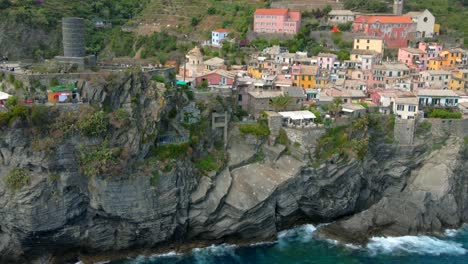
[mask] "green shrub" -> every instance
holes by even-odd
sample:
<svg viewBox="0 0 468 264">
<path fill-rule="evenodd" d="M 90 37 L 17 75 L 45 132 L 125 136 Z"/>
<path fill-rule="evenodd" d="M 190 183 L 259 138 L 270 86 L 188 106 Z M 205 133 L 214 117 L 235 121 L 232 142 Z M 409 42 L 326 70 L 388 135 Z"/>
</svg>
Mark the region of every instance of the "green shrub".
<svg viewBox="0 0 468 264">
<path fill-rule="evenodd" d="M 163 145 L 155 147 L 152 151 L 154 156 L 162 160 L 176 160 L 181 159 L 187 155 L 189 147 L 187 143 L 184 143 L 180 144 L 171 144 Z"/>
<path fill-rule="evenodd" d="M 255 124 L 244 124 L 239 126 L 239 129 L 241 133 L 246 134 L 250 134 L 254 135 L 258 137 L 268 136 L 270 133 L 269 129 L 267 126 L 257 123 Z"/>
<path fill-rule="evenodd" d="M 429 121 L 425 120 L 419 124 L 416 129 L 415 134 L 419 136 L 421 135 L 428 134 L 426 133 L 430 132 L 432 125 Z"/>
<path fill-rule="evenodd" d="M 283 145 L 289 145 L 289 139 L 286 132 L 282 127 L 279 132 L 279 135 L 276 141 L 276 143 Z"/>
<path fill-rule="evenodd" d="M 205 173 L 211 171 L 217 170 L 218 168 L 215 157 L 211 154 L 206 156 L 197 162 L 195 165 L 199 170 Z"/>
<path fill-rule="evenodd" d="M 95 177 L 104 174 L 108 173 L 117 162 L 116 156 L 113 150 L 109 147 L 108 142 L 103 142 L 101 145 L 94 148 L 92 148 L 81 146 L 80 151 L 79 161 L 83 174 L 89 177 Z"/>
<path fill-rule="evenodd" d="M 12 96 L 6 100 L 6 106 L 7 108 L 15 106 L 19 103 L 19 100 L 17 96 Z"/>
<path fill-rule="evenodd" d="M 165 83 L 165 79 L 164 77 L 159 75 L 156 75 L 152 77 L 152 80 L 160 83 Z"/>
<path fill-rule="evenodd" d="M 49 111 L 48 107 L 40 105 L 34 105 L 31 109 L 30 117 L 29 117 L 31 124 L 32 125 L 36 127 L 43 128 L 48 126 L 49 122 Z"/>
<path fill-rule="evenodd" d="M 150 179 L 150 185 L 152 186 L 156 186 L 159 180 L 160 176 L 159 172 L 156 171 L 152 173 Z"/>
<path fill-rule="evenodd" d="M 85 136 L 90 137 L 103 135 L 107 130 L 108 128 L 109 122 L 107 118 L 105 113 L 103 111 L 99 111 L 94 113 L 88 118 L 84 118 L 77 124 L 78 126 L 79 131 Z"/>
<path fill-rule="evenodd" d="M 56 173 L 52 173 L 54 174 L 50 174 L 48 177 L 49 182 L 52 183 L 58 182 L 60 179 L 60 174 Z"/>
<path fill-rule="evenodd" d="M 5 179 L 5 183 L 8 188 L 15 190 L 21 189 L 22 188 L 30 183 L 31 177 L 28 173 L 21 169 L 15 169 L 9 172 Z"/>
<path fill-rule="evenodd" d="M 454 112 L 453 110 L 445 109 L 431 109 L 427 110 L 427 116 L 430 118 L 452 119 L 460 119 L 462 118 L 462 114 L 459 112 Z"/>
<path fill-rule="evenodd" d="M 26 106 L 22 105 L 15 105 L 15 106 L 11 108 L 9 112 L 10 118 L 10 123 L 16 120 L 16 119 L 20 119 L 25 120 L 28 115 L 28 109 Z"/>
<path fill-rule="evenodd" d="M 8 125 L 9 123 L 10 117 L 9 113 L 4 112 L 0 112 L 0 127 L 3 127 Z"/>
<path fill-rule="evenodd" d="M 54 78 L 50 79 L 49 83 L 50 87 L 54 87 L 59 85 L 59 82 L 57 78 Z"/>
</svg>

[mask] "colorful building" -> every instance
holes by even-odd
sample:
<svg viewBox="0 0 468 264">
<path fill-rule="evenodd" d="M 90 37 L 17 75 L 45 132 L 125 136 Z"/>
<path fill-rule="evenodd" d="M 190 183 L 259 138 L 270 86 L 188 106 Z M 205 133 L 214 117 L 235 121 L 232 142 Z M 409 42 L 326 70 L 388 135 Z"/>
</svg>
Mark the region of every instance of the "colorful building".
<svg viewBox="0 0 468 264">
<path fill-rule="evenodd" d="M 451 90 L 455 90 L 468 91 L 468 70 L 464 69 L 465 70 L 456 70 L 452 71 L 452 73 L 450 83 L 450 88 Z"/>
<path fill-rule="evenodd" d="M 227 37 L 230 32 L 229 30 L 225 29 L 218 29 L 213 31 L 212 32 L 212 45 L 215 46 L 222 46 L 222 44 L 223 40 Z"/>
<path fill-rule="evenodd" d="M 455 68 L 455 67 L 463 65 L 464 50 L 460 49 L 456 48 L 458 49 L 445 50 L 440 53 L 438 58 L 430 59 L 428 65 L 428 69 L 431 70 L 438 70 L 450 68 Z"/>
<path fill-rule="evenodd" d="M 336 54 L 328 53 L 320 53 L 317 55 L 318 61 L 318 65 L 320 69 L 325 69 L 329 70 L 332 69 L 334 64 L 337 59 L 337 55 Z"/>
<path fill-rule="evenodd" d="M 448 89 L 450 84 L 451 72 L 443 70 L 429 70 L 427 71 L 421 71 L 419 74 L 419 80 L 421 84 L 420 88 L 439 89 Z"/>
<path fill-rule="evenodd" d="M 418 98 L 413 96 L 414 97 L 399 97 L 395 98 L 395 101 L 393 105 L 393 111 L 397 118 L 402 119 L 415 119 L 418 113 Z"/>
<path fill-rule="evenodd" d="M 430 59 L 439 57 L 440 53 L 442 52 L 443 48 L 442 44 L 436 43 L 437 42 L 428 43 L 424 42 L 420 42 L 418 46 L 418 49 L 422 50 L 427 53 L 427 58 Z"/>
<path fill-rule="evenodd" d="M 318 72 L 318 67 L 316 66 L 304 65 L 296 65 L 292 66 L 292 74 L 293 86 L 295 86 L 305 88 L 315 88 L 316 84 L 316 79 L 315 79 Z"/>
<path fill-rule="evenodd" d="M 383 38 L 385 45 L 389 48 L 398 48 L 407 47 L 411 38 L 412 38 L 411 34 L 415 32 L 416 29 L 415 24 L 409 16 L 379 16 L 366 15 L 357 17 L 353 23 L 353 32 L 362 32 L 366 34 L 366 36 L 379 37 Z"/>
<path fill-rule="evenodd" d="M 70 101 L 73 99 L 79 100 L 79 92 L 77 88 L 73 85 L 60 85 L 54 87 L 49 90 L 48 91 L 48 102 L 51 103 L 61 103 L 65 102 Z"/>
<path fill-rule="evenodd" d="M 414 69 L 418 71 L 423 71 L 427 69 L 428 59 L 427 55 L 423 50 L 412 48 L 400 48 L 399 50 L 398 57 L 398 61 L 399 61 L 406 64 L 409 68 Z"/>
<path fill-rule="evenodd" d="M 254 14 L 254 32 L 261 33 L 277 33 L 296 34 L 299 30 L 301 26 L 301 13 L 298 11 L 292 11 L 288 9 L 257 9 Z"/>
<path fill-rule="evenodd" d="M 394 88 L 399 83 L 408 83 L 411 77 L 409 68 L 405 64 L 399 63 L 384 63 L 381 65 L 375 65 L 373 71 L 372 79 L 370 82 L 374 88 L 379 88 L 390 89 Z"/>
<path fill-rule="evenodd" d="M 354 39 L 353 45 L 353 49 L 358 50 L 367 50 L 374 51 L 381 55 L 383 55 L 384 51 L 384 42 L 382 38 L 376 37 L 359 37 Z"/>
<path fill-rule="evenodd" d="M 225 70 L 219 69 L 195 78 L 195 85 L 198 86 L 202 85 L 205 81 L 208 85 L 208 87 L 217 88 L 232 88 L 235 82 L 236 76 L 237 75 L 233 73 Z"/>
</svg>

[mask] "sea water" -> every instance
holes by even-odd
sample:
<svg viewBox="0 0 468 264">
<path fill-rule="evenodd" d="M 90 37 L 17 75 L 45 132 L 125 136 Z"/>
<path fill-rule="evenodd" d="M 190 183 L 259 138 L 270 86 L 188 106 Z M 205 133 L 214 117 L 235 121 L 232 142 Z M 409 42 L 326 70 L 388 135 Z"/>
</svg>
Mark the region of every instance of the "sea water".
<svg viewBox="0 0 468 264">
<path fill-rule="evenodd" d="M 312 225 L 305 225 L 300 227 L 279 233 L 276 242 L 257 243 L 246 247 L 240 247 L 226 244 L 194 249 L 189 253 L 181 254 L 170 252 L 162 255 L 148 256 L 143 256 L 133 259 L 110 262 L 114 264 L 215 264 L 247 263 L 259 264 L 334 263 L 409 263 L 413 264 L 424 263 L 468 263 L 468 225 L 459 230 L 447 230 L 443 236 L 413 236 L 391 237 L 373 237 L 365 248 L 350 244 L 343 245 L 336 241 L 316 238 L 314 234 L 316 227 Z"/>
</svg>

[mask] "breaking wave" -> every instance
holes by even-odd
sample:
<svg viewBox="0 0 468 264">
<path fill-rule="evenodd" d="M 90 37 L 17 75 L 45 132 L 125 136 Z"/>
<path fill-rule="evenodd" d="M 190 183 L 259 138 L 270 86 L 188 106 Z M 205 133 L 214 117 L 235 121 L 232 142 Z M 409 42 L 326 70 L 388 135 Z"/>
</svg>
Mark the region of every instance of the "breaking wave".
<svg viewBox="0 0 468 264">
<path fill-rule="evenodd" d="M 367 246 L 367 249 L 371 255 L 385 254 L 398 255 L 406 254 L 429 255 L 435 256 L 444 255 L 463 255 L 467 253 L 467 251 L 462 244 L 452 241 L 447 241 L 428 236 L 402 236 L 400 237 L 375 237 L 371 239 Z"/>
</svg>

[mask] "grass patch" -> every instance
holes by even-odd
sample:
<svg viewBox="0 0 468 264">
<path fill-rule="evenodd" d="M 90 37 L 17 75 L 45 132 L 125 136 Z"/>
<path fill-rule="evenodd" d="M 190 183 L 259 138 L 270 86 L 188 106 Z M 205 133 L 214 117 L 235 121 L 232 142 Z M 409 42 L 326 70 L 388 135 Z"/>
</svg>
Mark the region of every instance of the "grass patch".
<svg viewBox="0 0 468 264">
<path fill-rule="evenodd" d="M 104 174 L 108 174 L 111 170 L 113 166 L 117 164 L 117 157 L 115 149 L 111 149 L 106 141 L 102 143 L 102 144 L 94 148 L 87 147 L 81 146 L 80 150 L 79 163 L 81 167 L 82 173 L 88 177 L 96 177 Z"/>
<path fill-rule="evenodd" d="M 417 136 L 421 136 L 426 134 L 430 132 L 432 125 L 429 121 L 425 120 L 419 124 L 416 129 L 415 133 Z"/>
<path fill-rule="evenodd" d="M 183 158 L 188 155 L 189 147 L 190 146 L 186 143 L 181 143 L 183 144 L 169 144 L 165 145 L 157 146 L 152 150 L 153 155 L 157 158 L 161 160 L 178 160 Z"/>
<path fill-rule="evenodd" d="M 250 134 L 254 135 L 258 137 L 264 137 L 269 135 L 270 133 L 268 126 L 262 123 L 259 122 L 255 124 L 244 124 L 239 126 L 239 129 L 242 134 Z"/>
<path fill-rule="evenodd" d="M 18 190 L 29 184 L 31 179 L 31 175 L 23 170 L 21 169 L 13 169 L 13 170 L 9 172 L 5 179 L 5 183 L 7 187 L 13 190 Z"/>
</svg>

